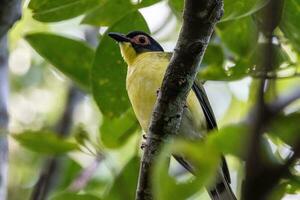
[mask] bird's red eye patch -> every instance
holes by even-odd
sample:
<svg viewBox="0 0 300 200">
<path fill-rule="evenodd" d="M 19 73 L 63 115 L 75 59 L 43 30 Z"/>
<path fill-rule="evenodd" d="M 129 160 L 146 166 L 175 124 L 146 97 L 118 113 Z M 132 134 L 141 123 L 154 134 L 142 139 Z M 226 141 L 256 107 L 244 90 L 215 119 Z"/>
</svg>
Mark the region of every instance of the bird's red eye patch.
<svg viewBox="0 0 300 200">
<path fill-rule="evenodd" d="M 133 43 L 141 45 L 148 45 L 150 44 L 150 40 L 148 39 L 149 38 L 143 35 L 138 35 L 134 37 L 133 36 L 132 41 Z"/>
</svg>

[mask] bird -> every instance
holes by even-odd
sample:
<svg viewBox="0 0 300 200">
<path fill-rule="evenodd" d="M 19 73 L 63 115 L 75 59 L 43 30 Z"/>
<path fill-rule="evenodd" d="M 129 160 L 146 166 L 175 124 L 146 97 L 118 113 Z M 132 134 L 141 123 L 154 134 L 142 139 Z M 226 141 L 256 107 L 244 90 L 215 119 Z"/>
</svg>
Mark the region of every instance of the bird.
<svg viewBox="0 0 300 200">
<path fill-rule="evenodd" d="M 108 36 L 115 40 L 119 45 L 122 57 L 127 64 L 126 89 L 136 117 L 143 131 L 147 132 L 151 118 L 153 109 L 157 98 L 157 91 L 159 91 L 165 72 L 172 56 L 172 52 L 165 52 L 161 45 L 152 37 L 148 34 L 142 31 L 133 31 L 126 34 L 114 32 L 109 32 Z M 180 126 L 178 132 L 179 136 L 190 140 L 203 138 L 208 131 L 218 128 L 215 117 L 202 83 L 196 80 L 193 85 L 191 90 L 188 95 L 184 109 Z M 230 186 L 231 179 L 225 158 L 222 156 L 222 164 L 219 171 L 214 185 L 208 187 L 208 192 L 212 200 L 237 200 Z M 193 173 L 194 169 L 192 165 L 184 158 L 178 155 L 173 155 L 174 158 L 187 170 Z"/>
</svg>

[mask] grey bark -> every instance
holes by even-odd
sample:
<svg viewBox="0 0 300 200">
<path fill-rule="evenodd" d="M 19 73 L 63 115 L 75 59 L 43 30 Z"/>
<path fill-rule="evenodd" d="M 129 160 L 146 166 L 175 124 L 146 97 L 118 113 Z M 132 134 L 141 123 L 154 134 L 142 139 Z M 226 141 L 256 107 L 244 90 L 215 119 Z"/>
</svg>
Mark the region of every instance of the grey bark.
<svg viewBox="0 0 300 200">
<path fill-rule="evenodd" d="M 151 170 L 154 160 L 162 145 L 165 138 L 176 133 L 179 127 L 187 95 L 193 85 L 198 69 L 199 64 L 203 57 L 206 48 L 209 41 L 215 25 L 220 19 L 223 13 L 223 0 L 186 0 L 183 15 L 183 23 L 177 44 L 164 78 L 153 113 L 141 163 L 137 190 L 136 195 L 136 200 L 145 200 L 152 199 L 151 184 L 150 182 Z"/>
<path fill-rule="evenodd" d="M 5 200 L 7 193 L 8 168 L 8 141 L 7 136 L 9 131 L 8 130 L 9 119 L 8 110 L 9 81 L 8 74 L 8 56 L 9 58 L 8 49 L 7 32 L 21 16 L 21 0 L 0 0 L 0 200 Z"/>
</svg>

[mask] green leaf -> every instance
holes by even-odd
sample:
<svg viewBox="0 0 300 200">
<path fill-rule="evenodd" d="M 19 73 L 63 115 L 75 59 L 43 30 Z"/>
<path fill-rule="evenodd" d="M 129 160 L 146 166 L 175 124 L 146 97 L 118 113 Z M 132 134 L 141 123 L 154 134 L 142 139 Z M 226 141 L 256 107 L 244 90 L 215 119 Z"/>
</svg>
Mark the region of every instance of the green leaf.
<svg viewBox="0 0 300 200">
<path fill-rule="evenodd" d="M 20 134 L 14 134 L 13 137 L 24 147 L 28 149 L 38 153 L 49 154 L 61 154 L 76 150 L 80 150 L 77 144 L 72 142 L 70 142 L 60 137 L 55 133 L 48 131 L 27 131 Z"/>
<path fill-rule="evenodd" d="M 137 4 L 133 4 L 131 0 L 106 0 L 94 9 L 87 14 L 82 21 L 82 23 L 87 24 L 89 24 L 97 26 L 110 26 L 121 19 L 125 16 L 132 12 L 137 10 L 140 8 L 145 7 L 151 5 L 160 1 L 161 0 L 143 0 L 141 3 Z"/>
<path fill-rule="evenodd" d="M 172 144 L 166 146 L 155 163 L 154 170 L 154 174 L 152 180 L 152 184 L 154 192 L 156 199 L 160 200 L 169 199 L 187 199 L 194 194 L 199 192 L 205 186 L 209 185 L 213 182 L 219 164 L 220 158 L 219 152 L 211 148 L 202 141 L 187 141 L 177 140 Z M 194 167 L 196 171 L 197 176 L 192 179 L 188 179 L 187 181 L 179 181 L 169 175 L 168 170 L 169 163 L 168 160 L 169 159 L 167 155 L 171 155 L 173 154 L 181 155 L 191 163 Z"/>
<path fill-rule="evenodd" d="M 281 23 L 280 24 L 280 28 L 284 34 L 286 38 L 290 40 L 292 46 L 299 52 L 300 50 L 300 35 L 299 37 L 300 28 L 299 24 L 300 18 L 300 1 L 298 0 L 286 0 L 288 1 L 284 1 L 284 6 Z"/>
<path fill-rule="evenodd" d="M 248 126 L 245 124 L 234 124 L 226 126 L 218 131 L 215 131 L 207 136 L 206 141 L 208 145 L 221 153 L 226 154 L 230 154 L 240 158 L 244 158 L 245 150 L 245 146 L 247 146 L 248 136 Z"/>
<path fill-rule="evenodd" d="M 89 194 L 81 194 L 67 193 L 64 193 L 57 195 L 49 199 L 52 200 L 99 200 L 101 199 L 97 197 Z"/>
<path fill-rule="evenodd" d="M 27 34 L 25 38 L 36 51 L 45 59 L 70 78 L 80 85 L 83 89 L 89 90 L 90 86 L 90 71 L 94 57 L 94 53 L 93 49 L 84 42 L 49 33 L 35 33 L 31 34 Z"/>
<path fill-rule="evenodd" d="M 256 26 L 254 22 L 251 17 L 246 17 L 241 19 L 233 21 L 225 22 L 218 25 L 218 27 L 217 32 L 220 37 L 222 41 L 226 46 L 229 49 L 236 55 L 240 57 L 246 56 L 247 55 L 251 52 L 252 52 L 256 45 L 258 38 L 258 31 Z"/>
<path fill-rule="evenodd" d="M 39 21 L 46 22 L 55 22 L 64 20 L 72 18 L 80 15 L 93 8 L 99 4 L 101 0 L 31 0 L 29 6 L 33 13 L 33 18 Z"/>
<path fill-rule="evenodd" d="M 127 164 L 116 178 L 111 188 L 107 194 L 108 195 L 105 195 L 103 199 L 106 200 L 117 200 L 126 199 L 130 200 L 131 199 L 135 199 L 135 194 L 138 178 L 139 169 L 140 161 L 139 157 L 135 156 L 127 163 Z"/>
<path fill-rule="evenodd" d="M 221 20 L 222 21 L 232 20 L 247 16 L 248 16 L 254 13 L 259 10 L 267 4 L 269 0 L 238 0 L 240 1 L 232 0 L 224 0 L 224 15 Z"/>
<path fill-rule="evenodd" d="M 169 0 L 168 3 L 170 7 L 176 15 L 176 16 L 181 18 L 182 16 L 183 9 L 184 5 L 184 1 L 178 0 Z"/>
<path fill-rule="evenodd" d="M 119 116 L 123 113 L 129 109 L 130 105 L 126 89 L 126 79 L 127 67 L 123 60 L 121 56 L 120 50 L 117 44 L 109 37 L 105 34 L 102 38 L 96 52 L 96 56 L 94 62 L 91 75 L 92 77 L 92 88 L 94 97 L 100 109 L 106 117 L 115 117 Z M 143 17 L 138 11 L 131 13 L 118 22 L 110 28 L 109 28 L 107 32 L 116 32 L 127 33 L 133 30 L 141 30 L 149 32 L 147 24 Z"/>
<path fill-rule="evenodd" d="M 224 15 L 221 20 L 222 21 L 232 20 L 247 16 L 248 16 L 261 9 L 270 0 L 237 0 L 239 1 L 233 0 L 224 0 Z M 177 15 L 177 16 L 181 17 L 183 15 L 181 14 L 183 11 L 184 1 L 180 0 L 168 0 L 169 4 L 171 8 Z"/>
<path fill-rule="evenodd" d="M 225 58 L 223 50 L 221 46 L 219 45 L 213 44 L 209 44 L 207 48 L 206 49 L 205 54 L 204 56 L 201 64 L 209 66 L 219 66 L 217 67 L 223 66 L 224 60 Z"/>
<path fill-rule="evenodd" d="M 89 24 L 97 26 L 110 26 L 123 17 L 128 14 L 137 9 L 136 7 L 132 5 L 130 1 L 126 0 L 107 0 L 109 1 L 105 1 L 100 5 L 87 14 L 82 21 L 82 23 L 87 24 Z"/>
<path fill-rule="evenodd" d="M 104 117 L 103 122 L 100 128 L 101 138 L 101 140 L 106 147 L 111 148 L 116 148 L 122 146 L 133 133 L 138 129 L 139 125 L 133 112 L 132 109 L 130 109 L 118 118 L 110 119 L 106 117 Z"/>
<path fill-rule="evenodd" d="M 273 120 L 270 126 L 270 134 L 279 138 L 284 142 L 289 145 L 294 146 L 297 141 L 299 141 L 300 138 L 299 127 L 298 123 L 300 122 L 300 113 L 292 113 L 288 115 L 285 115 L 287 116 L 282 115 Z"/>
<path fill-rule="evenodd" d="M 58 182 L 57 185 L 56 191 L 63 191 L 67 189 L 74 180 L 78 176 L 82 169 L 81 165 L 78 164 L 78 163 L 68 156 L 65 156 L 59 159 L 61 159 L 61 165 L 62 163 L 60 170 L 61 170 L 60 172 L 64 175 L 60 177 Z"/>
</svg>

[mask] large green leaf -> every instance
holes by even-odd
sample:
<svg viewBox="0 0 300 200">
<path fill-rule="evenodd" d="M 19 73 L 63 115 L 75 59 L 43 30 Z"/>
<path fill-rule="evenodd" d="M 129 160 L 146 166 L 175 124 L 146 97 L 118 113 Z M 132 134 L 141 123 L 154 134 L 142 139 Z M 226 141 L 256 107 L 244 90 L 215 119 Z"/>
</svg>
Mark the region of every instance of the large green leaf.
<svg viewBox="0 0 300 200">
<path fill-rule="evenodd" d="M 266 5 L 269 0 L 238 0 L 240 1 L 232 0 L 224 0 L 224 15 L 221 20 L 222 21 L 232 20 L 247 16 L 248 16 L 259 10 L 264 6 Z"/>
<path fill-rule="evenodd" d="M 59 194 L 49 199 L 52 200 L 99 200 L 101 199 L 97 197 L 89 194 L 83 194 L 67 193 L 63 193 Z"/>
<path fill-rule="evenodd" d="M 93 8 L 99 4 L 101 0 L 31 0 L 29 6 L 33 13 L 33 18 L 34 18 L 39 21 L 46 22 L 54 22 L 72 18 L 80 15 L 89 10 Z"/>
<path fill-rule="evenodd" d="M 121 56 L 120 50 L 116 42 L 111 39 L 106 33 L 102 38 L 96 52 L 96 56 L 94 62 L 92 70 L 92 88 L 94 97 L 100 109 L 106 117 L 116 117 L 127 111 L 130 105 L 126 90 L 126 74 L 127 68 Z M 125 33 L 129 32 L 133 30 L 141 30 L 149 32 L 147 24 L 143 17 L 138 11 L 131 13 L 118 22 L 110 28 L 109 28 L 107 32 L 118 32 Z"/>
<path fill-rule="evenodd" d="M 252 14 L 262 8 L 269 0 L 224 0 L 224 15 L 221 20 L 222 21 L 232 20 L 247 16 Z M 184 1 L 182 0 L 169 0 L 169 4 L 173 10 L 177 13 L 181 13 L 183 11 Z M 181 16 L 181 14 L 177 16 Z"/>
<path fill-rule="evenodd" d="M 109 26 L 119 20 L 127 14 L 137 9 L 133 6 L 129 0 L 107 0 L 109 1 L 105 1 L 100 5 L 96 8 L 89 12 L 82 21 L 82 23 L 87 24 L 89 24 L 99 26 Z"/>
<path fill-rule="evenodd" d="M 57 134 L 49 131 L 36 131 L 38 132 L 30 131 L 26 131 L 26 132 L 19 134 L 14 134 L 13 137 L 23 146 L 28 149 L 38 153 L 51 154 L 61 154 L 66 153 L 70 151 L 79 150 L 79 148 L 77 144 L 58 137 Z"/>
<path fill-rule="evenodd" d="M 132 109 L 130 109 L 118 118 L 111 119 L 104 117 L 100 130 L 101 134 L 101 140 L 105 146 L 111 148 L 115 148 L 119 147 L 125 143 L 126 143 L 127 139 L 136 131 L 139 126 L 139 125 L 133 112 Z"/>
<path fill-rule="evenodd" d="M 110 26 L 128 14 L 140 8 L 154 4 L 160 1 L 161 0 L 146 0 L 139 2 L 141 3 L 133 4 L 131 0 L 107 0 L 105 1 L 104 1 L 98 6 L 94 9 L 88 13 L 82 21 L 82 23 L 94 25 L 99 26 Z"/>
<path fill-rule="evenodd" d="M 88 90 L 90 85 L 90 71 L 94 57 L 94 53 L 93 49 L 84 42 L 49 33 L 35 33 L 31 34 L 27 34 L 25 38 L 30 44 L 39 54 L 53 65 L 58 69 L 85 89 Z"/>
<path fill-rule="evenodd" d="M 241 19 L 233 21 L 226 22 L 219 24 L 218 23 L 218 27 L 217 32 L 221 39 L 223 44 L 225 44 L 227 48 L 231 50 L 234 54 L 240 57 L 246 56 L 247 55 L 251 52 L 252 52 L 256 45 L 258 37 L 258 31 L 256 26 L 251 17 L 246 17 Z"/>
<path fill-rule="evenodd" d="M 129 199 L 127 200 L 135 199 L 135 194 L 138 178 L 139 169 L 140 161 L 139 157 L 135 156 L 127 163 L 127 164 L 116 178 L 112 186 L 107 194 L 102 198 L 105 200 L 114 200 Z"/>
<path fill-rule="evenodd" d="M 298 0 L 286 0 L 284 6 L 282 18 L 280 26 L 280 28 L 286 37 L 291 41 L 291 45 L 299 52 L 300 52 L 300 28 L 299 24 L 300 18 L 300 1 Z"/>
</svg>

